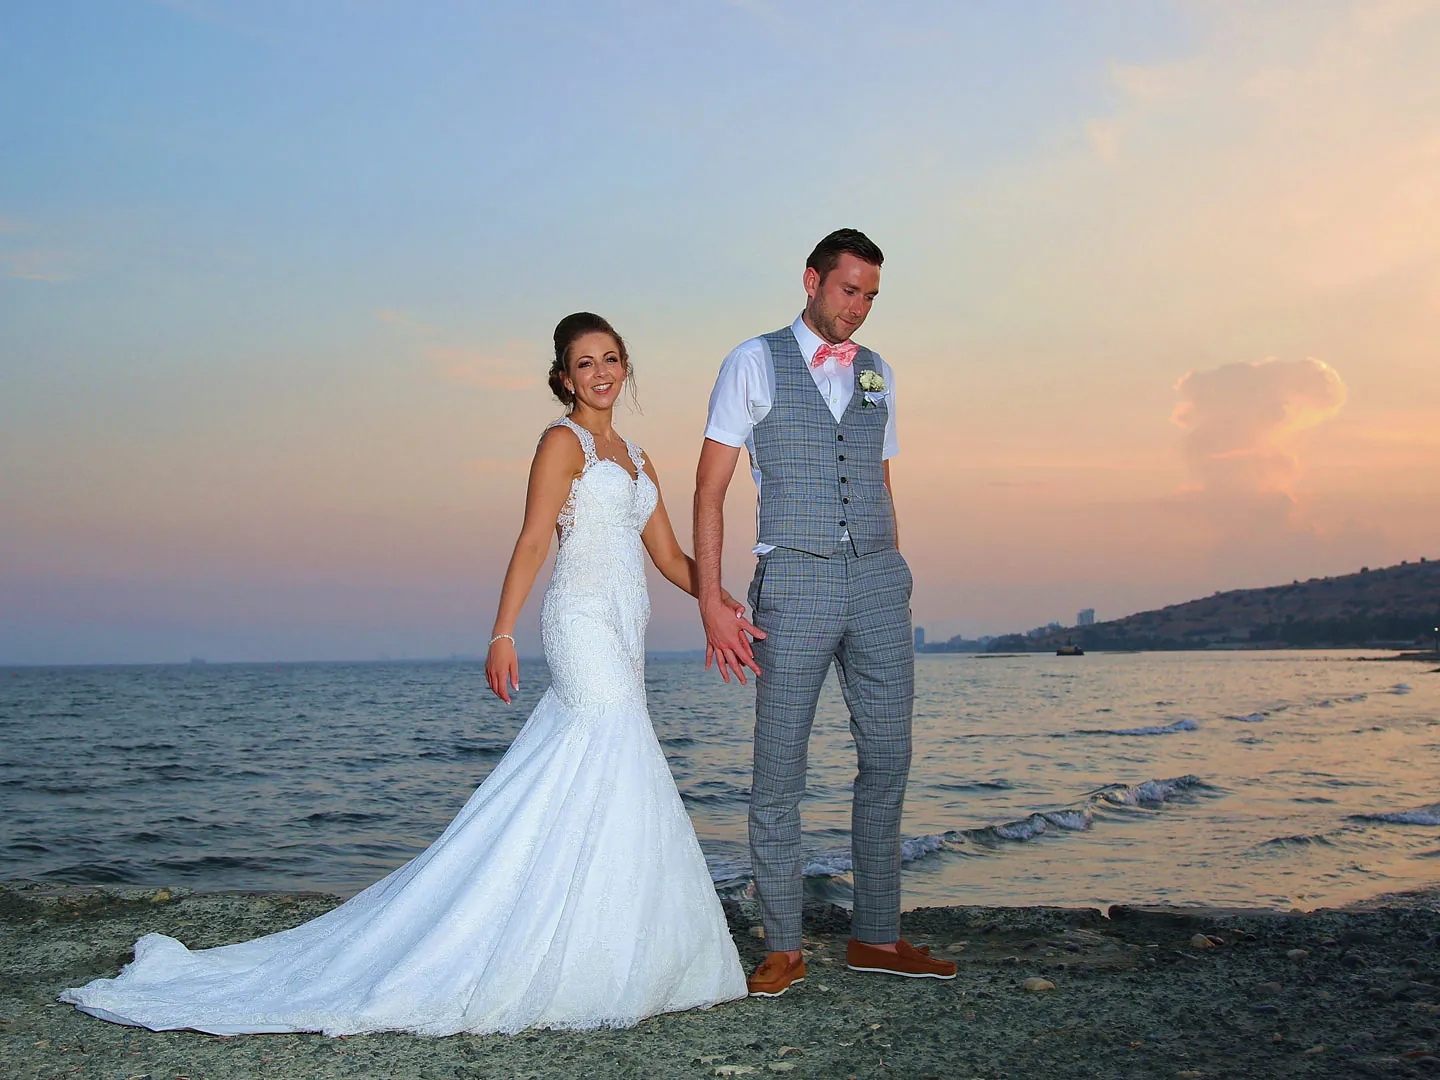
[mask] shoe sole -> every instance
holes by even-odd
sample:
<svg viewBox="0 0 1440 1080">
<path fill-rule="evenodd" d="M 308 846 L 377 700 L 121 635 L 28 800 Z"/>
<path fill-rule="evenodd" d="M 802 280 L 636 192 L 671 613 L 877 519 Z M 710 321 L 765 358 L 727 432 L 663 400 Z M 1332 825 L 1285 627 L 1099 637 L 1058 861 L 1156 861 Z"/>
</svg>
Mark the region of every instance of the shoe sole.
<svg viewBox="0 0 1440 1080">
<path fill-rule="evenodd" d="M 762 991 L 748 991 L 749 996 L 765 997 L 769 998 L 778 997 L 782 995 L 793 986 L 804 981 L 804 976 L 794 979 L 788 984 L 780 989 L 772 992 Z"/>
<path fill-rule="evenodd" d="M 888 968 L 874 967 L 860 967 L 847 963 L 847 968 L 852 971 L 871 973 L 881 973 L 910 978 L 930 978 L 947 981 L 956 978 L 959 972 L 947 974 L 916 972 L 906 972 Z"/>
</svg>

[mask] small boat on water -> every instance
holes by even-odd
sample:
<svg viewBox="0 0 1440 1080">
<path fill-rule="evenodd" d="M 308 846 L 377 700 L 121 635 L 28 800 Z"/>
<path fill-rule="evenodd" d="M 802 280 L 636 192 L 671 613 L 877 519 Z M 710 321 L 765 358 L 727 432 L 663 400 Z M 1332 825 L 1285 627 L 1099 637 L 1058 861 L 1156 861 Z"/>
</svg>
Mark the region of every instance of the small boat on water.
<svg viewBox="0 0 1440 1080">
<path fill-rule="evenodd" d="M 1079 646 L 1071 642 L 1067 642 L 1056 650 L 1056 656 L 1084 656 L 1084 650 Z"/>
</svg>

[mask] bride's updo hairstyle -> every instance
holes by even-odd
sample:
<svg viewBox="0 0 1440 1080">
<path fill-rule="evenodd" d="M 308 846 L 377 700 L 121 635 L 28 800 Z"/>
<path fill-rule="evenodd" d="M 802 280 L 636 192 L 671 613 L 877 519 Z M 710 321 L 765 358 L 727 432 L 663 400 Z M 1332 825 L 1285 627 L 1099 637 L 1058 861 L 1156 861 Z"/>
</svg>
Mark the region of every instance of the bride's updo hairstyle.
<svg viewBox="0 0 1440 1080">
<path fill-rule="evenodd" d="M 558 323 L 554 331 L 554 357 L 548 378 L 549 386 L 556 398 L 568 409 L 574 409 L 575 397 L 564 385 L 564 377 L 568 374 L 569 352 L 571 347 L 578 338 L 594 332 L 605 333 L 614 340 L 633 395 L 632 371 L 625 342 L 605 318 L 591 312 L 578 312 L 567 316 Z"/>
</svg>

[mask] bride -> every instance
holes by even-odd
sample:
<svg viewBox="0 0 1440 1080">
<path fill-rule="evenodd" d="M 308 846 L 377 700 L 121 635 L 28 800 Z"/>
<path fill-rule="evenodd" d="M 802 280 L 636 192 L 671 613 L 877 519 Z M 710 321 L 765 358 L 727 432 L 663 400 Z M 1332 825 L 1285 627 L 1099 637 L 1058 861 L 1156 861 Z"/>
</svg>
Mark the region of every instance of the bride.
<svg viewBox="0 0 1440 1080">
<path fill-rule="evenodd" d="M 570 413 L 545 430 L 532 464 L 524 523 L 507 571 L 485 670 L 491 690 L 508 703 L 520 683 L 513 628 L 555 533 L 560 545 L 542 613 L 542 635 L 552 682 L 504 757 L 437 840 L 411 861 L 324 916 L 285 932 L 194 953 L 170 936 L 146 934 L 120 976 L 62 992 L 61 999 L 105 1020 L 159 1030 L 189 1028 L 217 1034 L 318 1031 L 333 1035 L 396 1030 L 428 1035 L 631 1025 L 652 1014 L 709 1006 L 746 996 L 746 983 L 702 854 L 650 723 L 644 696 L 644 634 L 649 612 L 641 545 L 665 578 L 694 595 L 696 566 L 677 544 L 650 461 L 612 427 L 612 408 L 630 371 L 624 343 L 606 319 L 578 312 L 558 324 L 549 385 Z"/>
</svg>

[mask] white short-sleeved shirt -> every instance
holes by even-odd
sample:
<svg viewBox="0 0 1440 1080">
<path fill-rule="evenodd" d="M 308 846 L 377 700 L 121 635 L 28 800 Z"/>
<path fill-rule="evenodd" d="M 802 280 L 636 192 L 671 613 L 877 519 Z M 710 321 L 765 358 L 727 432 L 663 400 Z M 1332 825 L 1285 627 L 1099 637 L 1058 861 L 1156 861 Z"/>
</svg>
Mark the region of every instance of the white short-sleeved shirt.
<svg viewBox="0 0 1440 1080">
<path fill-rule="evenodd" d="M 731 351 L 722 363 L 710 400 L 705 437 L 729 446 L 747 448 L 757 492 L 757 538 L 762 478 L 756 462 L 753 428 L 769 413 L 774 401 L 775 378 L 768 349 L 760 338 L 749 339 Z M 818 367 L 807 368 L 838 424 L 845 412 L 855 389 L 854 367 L 841 367 L 831 358 Z M 887 415 L 881 460 L 887 460 L 898 453 L 893 370 L 878 354 L 873 354 L 876 370 L 884 378 Z M 790 327 L 807 365 L 823 341 L 805 322 L 802 315 Z M 753 550 L 758 556 L 774 549 L 761 538 Z"/>
</svg>

